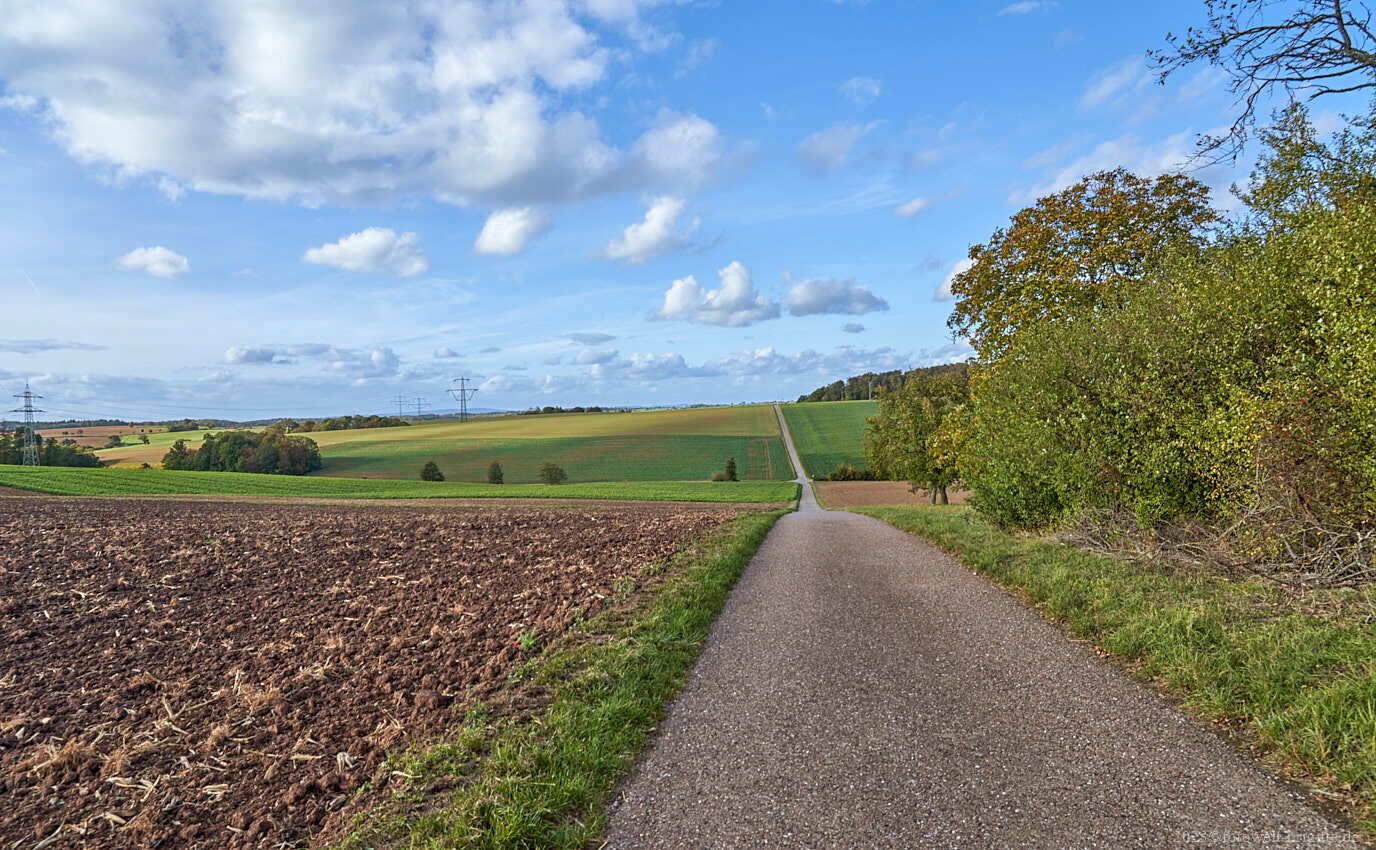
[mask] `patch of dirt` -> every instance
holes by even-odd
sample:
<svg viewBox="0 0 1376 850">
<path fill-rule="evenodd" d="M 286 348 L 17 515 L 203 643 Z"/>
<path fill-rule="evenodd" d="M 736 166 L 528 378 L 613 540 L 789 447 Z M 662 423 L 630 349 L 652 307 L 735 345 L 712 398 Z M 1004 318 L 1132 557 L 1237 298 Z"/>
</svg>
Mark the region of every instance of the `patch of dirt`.
<svg viewBox="0 0 1376 850">
<path fill-rule="evenodd" d="M 879 481 L 858 481 L 832 482 L 816 481 L 814 485 L 817 497 L 826 507 L 836 509 L 874 505 L 903 504 L 930 504 L 930 491 L 920 489 L 914 494 L 907 482 Z M 969 493 L 954 490 L 948 493 L 951 504 L 965 504 Z"/>
<path fill-rule="evenodd" d="M 436 737 L 460 723 L 466 701 L 496 692 L 514 666 L 585 614 L 596 613 L 624 580 L 739 512 L 644 505 L 551 510 L 528 507 L 455 510 L 408 506 L 265 505 L 219 502 L 59 499 L 7 499 L 0 517 L 0 812 L 0 846 L 99 847 L 303 847 L 324 828 L 349 816 L 351 794 L 374 775 L 387 754 Z"/>
<path fill-rule="evenodd" d="M 73 426 L 39 429 L 37 433 L 45 439 L 54 438 L 60 442 L 70 439 L 81 445 L 98 448 L 104 448 L 110 436 L 132 437 L 131 444 L 137 444 L 139 434 L 153 434 L 165 432 L 167 428 L 159 426 L 116 425 L 118 426 Z"/>
</svg>

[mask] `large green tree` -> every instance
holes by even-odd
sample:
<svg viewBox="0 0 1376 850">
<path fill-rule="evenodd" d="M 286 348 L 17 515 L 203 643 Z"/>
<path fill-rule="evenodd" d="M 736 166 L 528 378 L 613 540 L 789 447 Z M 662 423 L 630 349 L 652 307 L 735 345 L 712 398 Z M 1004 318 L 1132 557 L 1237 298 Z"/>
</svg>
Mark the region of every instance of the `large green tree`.
<svg viewBox="0 0 1376 850">
<path fill-rule="evenodd" d="M 1024 328 L 1065 321 L 1103 307 L 1120 305 L 1172 245 L 1202 246 L 1219 217 L 1209 204 L 1209 189 L 1193 178 L 1176 174 L 1147 179 L 1120 169 L 1095 173 L 1015 214 L 1008 227 L 997 229 L 987 242 L 969 250 L 970 268 L 954 277 L 950 291 L 957 301 L 948 324 L 958 334 L 969 339 L 982 362 L 991 364 L 1009 351 Z"/>
</svg>

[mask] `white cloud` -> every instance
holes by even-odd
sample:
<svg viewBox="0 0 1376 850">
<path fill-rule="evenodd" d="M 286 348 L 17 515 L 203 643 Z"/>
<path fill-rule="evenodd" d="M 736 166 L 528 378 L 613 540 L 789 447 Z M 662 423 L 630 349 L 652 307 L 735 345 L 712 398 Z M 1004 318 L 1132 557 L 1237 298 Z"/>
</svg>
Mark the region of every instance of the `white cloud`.
<svg viewBox="0 0 1376 850">
<path fill-rule="evenodd" d="M 956 262 L 938 288 L 935 295 L 936 300 L 951 300 L 954 296 L 952 292 L 952 285 L 955 278 L 973 267 L 974 261 L 967 257 Z"/>
<path fill-rule="evenodd" d="M 721 137 L 715 125 L 696 115 L 683 115 L 667 112 L 661 114 L 655 126 L 645 132 L 635 144 L 625 180 L 633 184 L 665 186 L 690 192 L 712 180 L 721 158 Z"/>
<path fill-rule="evenodd" d="M 460 355 L 451 348 L 447 346 L 436 348 L 432 356 L 437 359 L 454 359 L 459 357 Z"/>
<path fill-rule="evenodd" d="M 683 78 L 712 59 L 720 48 L 720 40 L 714 37 L 703 39 L 695 39 L 689 43 L 679 66 L 674 73 L 675 78 Z"/>
<path fill-rule="evenodd" d="M 1086 153 L 1054 171 L 1046 180 L 1029 188 L 1011 193 L 1010 203 L 1021 206 L 1031 203 L 1042 197 L 1069 187 L 1088 174 L 1122 167 L 1140 176 L 1151 177 L 1179 171 L 1189 163 L 1194 153 L 1194 132 L 1184 131 L 1167 137 L 1153 144 L 1144 144 L 1137 137 L 1129 135 L 1102 142 Z M 1214 168 L 1195 175 L 1218 188 L 1227 187 L 1229 174 L 1226 169 Z"/>
<path fill-rule="evenodd" d="M 95 351 L 106 350 L 106 346 L 70 341 L 54 339 L 0 339 L 0 353 L 30 354 L 64 350 Z"/>
<path fill-rule="evenodd" d="M 574 358 L 575 365 L 583 365 L 604 364 L 613 361 L 617 356 L 618 352 L 615 350 L 604 350 L 592 348 L 583 348 L 577 352 Z"/>
<path fill-rule="evenodd" d="M 623 261 L 632 264 L 639 264 L 683 246 L 686 242 L 685 237 L 676 232 L 676 224 L 686 205 L 682 198 L 666 197 L 655 198 L 649 205 L 643 220 L 628 226 L 620 237 L 613 238 L 604 248 L 603 255 L 607 259 Z"/>
<path fill-rule="evenodd" d="M 1151 80 L 1151 75 L 1140 57 L 1132 57 L 1124 61 L 1100 70 L 1093 76 L 1081 97 L 1080 104 L 1082 108 L 1091 109 L 1118 99 L 1122 96 L 1145 87 Z"/>
<path fill-rule="evenodd" d="M 567 338 L 581 345 L 596 346 L 617 339 L 614 335 L 598 332 L 576 332 L 567 334 Z"/>
<path fill-rule="evenodd" d="M 846 162 L 854 145 L 873 128 L 873 124 L 867 125 L 841 124 L 814 133 L 805 138 L 799 145 L 798 152 L 803 161 L 812 168 L 821 171 L 829 171 L 837 169 Z"/>
<path fill-rule="evenodd" d="M 190 265 L 187 258 L 163 246 L 139 247 L 122 256 L 118 261 L 119 268 L 132 271 L 142 271 L 157 277 L 170 279 L 190 271 Z"/>
<path fill-rule="evenodd" d="M 929 199 L 921 197 L 917 197 L 908 201 L 897 207 L 894 211 L 895 215 L 901 218 L 909 218 L 914 216 L 927 209 L 931 203 Z"/>
<path fill-rule="evenodd" d="M 335 242 L 308 249 L 303 256 L 303 261 L 356 272 L 385 273 L 405 277 L 421 274 L 428 270 L 429 264 L 421 249 L 419 236 L 415 232 L 398 233 L 388 228 L 371 227 L 344 237 Z"/>
<path fill-rule="evenodd" d="M 474 244 L 474 249 L 478 254 L 493 255 L 511 255 L 521 252 L 531 240 L 539 236 L 548 228 L 549 218 L 546 212 L 536 207 L 521 207 L 499 210 L 490 214 Z"/>
<path fill-rule="evenodd" d="M 1020 16 L 1051 8 L 1055 4 L 1044 0 L 1021 0 L 1005 6 L 998 11 L 998 16 Z"/>
<path fill-rule="evenodd" d="M 663 303 L 657 315 L 661 318 L 730 327 L 742 327 L 761 321 L 778 317 L 780 313 L 779 305 L 756 292 L 753 286 L 749 269 L 738 260 L 717 271 L 722 285 L 718 289 L 705 290 L 692 275 L 674 281 L 665 294 Z"/>
<path fill-rule="evenodd" d="M 330 4 L 326 15 L 312 5 L 276 0 L 251 3 L 121 4 L 53 0 L 9 9 L 0 36 L 0 79 L 5 80 L 5 103 L 42 122 L 71 157 L 126 177 L 168 178 L 188 190 L 304 202 L 366 204 L 411 197 L 501 207 L 575 200 L 610 191 L 670 191 L 638 157 L 608 145 L 596 120 L 572 104 L 597 102 L 586 93 L 609 84 L 609 73 L 626 65 L 627 47 L 608 27 L 624 30 L 637 49 L 655 49 L 674 41 L 640 22 L 639 11 L 656 0 L 624 0 L 611 15 L 592 2 L 495 2 L 389 4 L 344 0 Z M 682 154 L 689 161 L 703 154 L 701 140 L 717 130 L 702 118 L 687 116 L 700 144 Z M 654 128 L 635 148 L 661 146 L 663 128 Z"/>
<path fill-rule="evenodd" d="M 827 313 L 857 315 L 875 311 L 887 311 L 888 303 L 877 296 L 867 287 L 850 280 L 822 279 L 811 279 L 799 282 L 790 289 L 785 299 L 788 310 L 792 315 L 801 316 Z"/>
<path fill-rule="evenodd" d="M 390 347 L 378 346 L 362 349 L 336 346 L 320 343 L 285 344 L 229 347 L 224 354 L 224 362 L 233 365 L 293 365 L 307 360 L 319 363 L 326 370 L 358 382 L 365 382 L 369 379 L 393 377 L 400 371 L 401 359 Z"/>
<path fill-rule="evenodd" d="M 848 80 L 840 86 L 839 90 L 845 98 L 858 105 L 866 105 L 875 101 L 882 94 L 882 83 L 876 79 L 857 76 Z"/>
</svg>

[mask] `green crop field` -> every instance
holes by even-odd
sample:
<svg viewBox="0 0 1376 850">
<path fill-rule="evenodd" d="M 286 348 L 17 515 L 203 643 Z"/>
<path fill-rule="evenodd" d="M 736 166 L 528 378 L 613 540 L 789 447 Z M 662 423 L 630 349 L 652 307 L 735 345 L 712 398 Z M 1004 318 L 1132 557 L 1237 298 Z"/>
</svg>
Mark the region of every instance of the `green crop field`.
<svg viewBox="0 0 1376 850">
<path fill-rule="evenodd" d="M 502 464 L 507 484 L 537 483 L 539 466 L 547 461 L 561 465 L 572 482 L 706 480 L 732 456 L 736 459 L 740 476 L 746 480 L 788 480 L 794 476 L 771 407 L 764 405 L 612 413 L 485 417 L 465 422 L 443 420 L 402 427 L 307 433 L 319 445 L 324 461 L 322 476 L 415 479 L 426 461 L 434 460 L 450 482 L 485 482 L 488 465 L 494 460 Z M 146 462 L 156 466 L 174 439 L 154 434 L 154 444 L 101 451 L 100 458 L 128 466 Z M 197 445 L 202 435 L 191 434 L 187 444 Z"/>
<path fill-rule="evenodd" d="M 782 405 L 782 409 L 801 460 L 809 476 L 815 478 L 827 475 L 839 466 L 847 464 L 863 469 L 867 464 L 861 451 L 866 419 L 878 412 L 878 401 L 838 401 L 793 404 Z"/>
<path fill-rule="evenodd" d="M 539 498 L 618 499 L 652 501 L 745 502 L 786 502 L 797 498 L 796 483 L 769 481 L 722 483 L 703 481 L 661 481 L 611 482 L 558 485 L 494 485 L 448 482 L 438 483 L 380 479 L 364 479 L 108 468 L 25 467 L 0 464 L 0 487 L 65 496 L 118 496 L 185 495 L 373 499 L 452 498 Z"/>
</svg>

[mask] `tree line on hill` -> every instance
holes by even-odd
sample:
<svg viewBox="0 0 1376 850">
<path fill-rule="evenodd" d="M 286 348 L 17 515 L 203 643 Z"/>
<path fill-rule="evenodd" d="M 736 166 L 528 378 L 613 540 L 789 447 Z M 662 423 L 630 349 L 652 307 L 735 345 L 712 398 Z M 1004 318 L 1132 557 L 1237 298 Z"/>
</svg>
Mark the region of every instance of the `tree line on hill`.
<svg viewBox="0 0 1376 850">
<path fill-rule="evenodd" d="M 967 375 L 922 376 L 885 393 L 866 435 L 866 455 L 875 470 L 939 490 L 959 482 L 970 489 L 979 510 L 1008 528 L 1079 527 L 1104 540 L 1172 541 L 1225 563 L 1265 572 L 1284 570 L 1310 581 L 1343 581 L 1376 576 L 1376 112 L 1352 120 L 1329 140 L 1321 139 L 1303 105 L 1290 105 L 1260 135 L 1264 151 L 1248 183 L 1236 190 L 1243 212 L 1231 219 L 1211 205 L 1207 186 L 1186 175 L 1143 178 L 1122 170 L 1100 172 L 1035 203 L 970 251 L 971 267 L 953 279 L 952 331 L 968 339 L 978 355 Z"/>
<path fill-rule="evenodd" d="M 177 440 L 162 459 L 163 469 L 296 475 L 305 475 L 322 468 L 323 463 L 317 444 L 308 437 L 288 436 L 282 429 L 268 429 L 261 432 L 230 430 L 205 435 L 199 447 L 189 448 L 185 440 Z"/>
<path fill-rule="evenodd" d="M 38 462 L 44 466 L 79 467 L 99 467 L 101 462 L 92 449 L 78 444 L 70 439 L 60 441 L 54 437 L 39 440 Z M 0 464 L 20 465 L 23 461 L 23 448 L 30 432 L 23 426 L 19 426 L 10 431 L 0 431 Z"/>
<path fill-rule="evenodd" d="M 319 420 L 308 419 L 303 421 L 292 419 L 280 420 L 268 427 L 289 433 L 309 433 L 313 432 L 381 428 L 407 426 L 411 423 L 401 417 L 373 415 L 347 415 Z"/>
<path fill-rule="evenodd" d="M 884 393 L 892 393 L 900 390 L 906 381 L 914 377 L 941 374 L 957 368 L 963 368 L 963 364 L 941 364 L 933 366 L 906 370 L 894 370 L 882 372 L 869 372 L 833 382 L 799 397 L 797 403 L 878 399 Z"/>
</svg>

